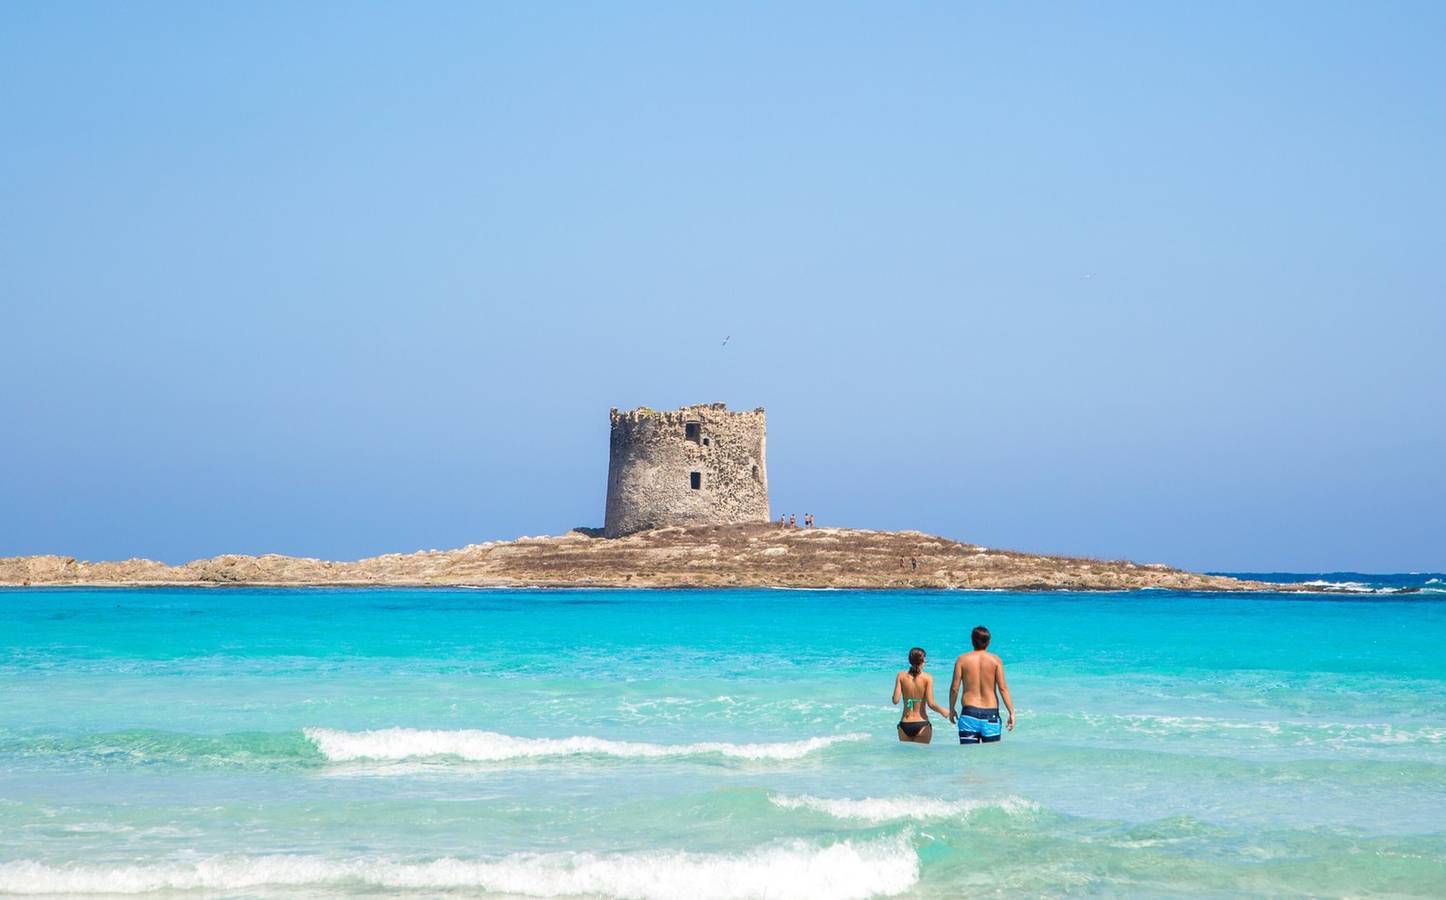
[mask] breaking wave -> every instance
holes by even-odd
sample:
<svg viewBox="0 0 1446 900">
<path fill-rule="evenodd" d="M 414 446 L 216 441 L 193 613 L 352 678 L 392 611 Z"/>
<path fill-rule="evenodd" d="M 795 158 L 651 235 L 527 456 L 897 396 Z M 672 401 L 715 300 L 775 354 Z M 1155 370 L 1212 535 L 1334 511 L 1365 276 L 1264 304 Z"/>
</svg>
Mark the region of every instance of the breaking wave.
<svg viewBox="0 0 1446 900">
<path fill-rule="evenodd" d="M 1326 591 L 1352 593 L 1376 593 L 1383 590 L 1364 583 L 1353 581 L 1333 582 L 1320 579 L 1302 582 L 1302 585 L 1321 589 Z"/>
<path fill-rule="evenodd" d="M 771 743 L 745 743 L 707 742 L 687 744 L 664 744 L 610 740 L 588 736 L 530 739 L 481 730 L 428 730 L 396 728 L 354 732 L 320 728 L 305 728 L 303 733 L 329 761 L 400 760 L 447 757 L 486 762 L 586 755 L 625 758 L 661 758 L 711 756 L 749 760 L 795 760 L 837 743 L 865 740 L 869 735 L 858 733 L 816 737 L 798 741 Z"/>
<path fill-rule="evenodd" d="M 609 854 L 579 853 L 515 854 L 493 860 L 440 859 L 423 863 L 365 859 L 335 860 L 312 856 L 213 857 L 192 863 L 166 863 L 114 866 L 55 865 L 25 860 L 0 864 L 0 893 L 41 894 L 130 894 L 182 890 L 240 890 L 259 887 L 303 888 L 329 885 L 345 888 L 470 889 L 533 897 L 594 896 L 667 900 L 682 896 L 703 900 L 775 896 L 853 900 L 906 893 L 919 878 L 919 859 L 905 835 L 867 843 L 841 842 L 822 847 L 796 842 L 734 854 L 663 851 Z"/>
<path fill-rule="evenodd" d="M 1203 716 L 1180 716 L 1137 714 L 1109 714 L 1079 713 L 1061 717 L 1067 720 L 1083 721 L 1092 728 L 1101 729 L 1117 734 L 1124 732 L 1160 737 L 1197 737 L 1224 734 L 1255 735 L 1297 746 L 1321 745 L 1412 744 L 1440 744 L 1446 741 L 1446 728 L 1426 724 L 1400 725 L 1388 723 L 1251 720 L 1232 720 Z"/>
<path fill-rule="evenodd" d="M 1393 577 L 1387 577 L 1384 582 L 1374 584 L 1357 580 L 1332 581 L 1321 579 L 1303 581 L 1299 583 L 1322 593 L 1364 594 L 1392 595 L 1422 593 L 1431 594 L 1442 593 L 1441 580 L 1433 578 L 1417 584 Z"/>
<path fill-rule="evenodd" d="M 927 820 L 964 817 L 976 812 L 987 810 L 997 810 L 1007 815 L 1035 812 L 1041 809 L 1039 805 L 1022 797 L 1010 796 L 993 800 L 948 800 L 920 797 L 901 797 L 850 799 L 823 798 L 809 795 L 775 795 L 768 797 L 773 804 L 784 809 L 804 809 L 822 813 L 837 819 L 878 823 L 901 820 Z"/>
</svg>

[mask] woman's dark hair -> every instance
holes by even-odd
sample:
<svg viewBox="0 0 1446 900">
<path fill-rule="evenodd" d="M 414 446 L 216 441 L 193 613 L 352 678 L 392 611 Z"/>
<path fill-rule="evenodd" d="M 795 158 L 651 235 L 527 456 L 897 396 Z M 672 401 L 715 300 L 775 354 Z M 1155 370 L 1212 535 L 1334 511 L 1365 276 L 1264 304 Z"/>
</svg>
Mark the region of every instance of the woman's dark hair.
<svg viewBox="0 0 1446 900">
<path fill-rule="evenodd" d="M 926 655 L 923 648 L 915 647 L 909 651 L 908 659 L 910 666 L 909 670 L 911 675 L 916 676 L 919 674 Z"/>
</svg>

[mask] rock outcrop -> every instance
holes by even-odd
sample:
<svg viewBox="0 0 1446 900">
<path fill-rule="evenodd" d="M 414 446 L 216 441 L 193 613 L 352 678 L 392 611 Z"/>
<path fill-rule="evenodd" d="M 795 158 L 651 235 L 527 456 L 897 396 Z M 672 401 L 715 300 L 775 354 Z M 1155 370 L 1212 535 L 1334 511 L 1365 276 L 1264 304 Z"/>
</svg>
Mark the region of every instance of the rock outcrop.
<svg viewBox="0 0 1446 900">
<path fill-rule="evenodd" d="M 456 550 L 390 554 L 348 563 L 276 555 L 250 556 L 228 555 L 172 566 L 141 558 L 115 562 L 86 562 L 60 556 L 0 557 L 0 585 L 389 585 L 701 587 L 906 588 L 1128 590 L 1150 588 L 1193 590 L 1279 590 L 1282 586 L 1186 572 L 1163 565 L 1037 555 L 988 548 L 913 532 L 887 532 L 834 528 L 787 528 L 772 523 L 661 528 L 614 539 L 600 538 L 589 528 L 554 537 L 532 537 L 473 545 Z"/>
</svg>

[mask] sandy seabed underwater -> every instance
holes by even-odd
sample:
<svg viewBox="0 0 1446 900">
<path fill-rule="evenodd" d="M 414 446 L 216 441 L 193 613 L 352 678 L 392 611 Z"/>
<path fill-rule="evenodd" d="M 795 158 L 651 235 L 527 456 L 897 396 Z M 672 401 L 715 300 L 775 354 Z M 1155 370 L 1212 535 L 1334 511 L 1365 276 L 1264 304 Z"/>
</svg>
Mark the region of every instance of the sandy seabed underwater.
<svg viewBox="0 0 1446 900">
<path fill-rule="evenodd" d="M 1396 578 L 1421 593 L 1332 595 L 1128 594 L 721 590 L 78 589 L 0 590 L 0 894 L 223 894 L 230 897 L 437 893 L 665 898 L 948 896 L 1028 893 L 1446 895 L 1446 594 L 1440 574 Z M 992 628 L 1019 707 L 1019 728 L 999 745 L 963 748 L 937 718 L 933 746 L 899 745 L 889 690 L 910 646 L 924 646 L 945 699 L 951 662 L 979 623 Z"/>
</svg>

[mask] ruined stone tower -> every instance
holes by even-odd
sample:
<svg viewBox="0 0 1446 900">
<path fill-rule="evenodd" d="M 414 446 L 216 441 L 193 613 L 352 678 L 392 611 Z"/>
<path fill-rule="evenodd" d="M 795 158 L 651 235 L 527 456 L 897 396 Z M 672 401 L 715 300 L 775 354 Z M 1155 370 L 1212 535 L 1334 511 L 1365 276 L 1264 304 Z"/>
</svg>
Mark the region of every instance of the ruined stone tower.
<svg viewBox="0 0 1446 900">
<path fill-rule="evenodd" d="M 729 412 L 723 403 L 692 405 L 670 413 L 641 408 L 627 412 L 611 409 L 611 438 L 604 535 L 611 538 L 651 528 L 675 525 L 762 523 L 770 520 L 765 455 L 765 415 L 762 407 L 750 412 Z"/>
</svg>

